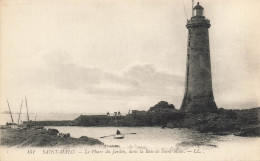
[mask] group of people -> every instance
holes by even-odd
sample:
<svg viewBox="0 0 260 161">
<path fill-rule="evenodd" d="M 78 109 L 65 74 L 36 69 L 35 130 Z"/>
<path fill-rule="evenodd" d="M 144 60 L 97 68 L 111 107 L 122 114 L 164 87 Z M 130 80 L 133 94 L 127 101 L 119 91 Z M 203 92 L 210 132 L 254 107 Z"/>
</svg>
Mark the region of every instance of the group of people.
<svg viewBox="0 0 260 161">
<path fill-rule="evenodd" d="M 118 112 L 114 112 L 114 116 L 121 116 L 121 112 L 120 111 Z M 107 112 L 107 116 L 110 116 L 110 114 L 111 113 Z M 130 111 L 129 109 L 128 114 L 130 114 L 131 110 Z"/>
<path fill-rule="evenodd" d="M 121 112 L 120 111 L 118 112 L 114 112 L 114 116 L 121 116 Z M 107 116 L 110 116 L 110 114 L 111 113 L 107 112 Z"/>
</svg>

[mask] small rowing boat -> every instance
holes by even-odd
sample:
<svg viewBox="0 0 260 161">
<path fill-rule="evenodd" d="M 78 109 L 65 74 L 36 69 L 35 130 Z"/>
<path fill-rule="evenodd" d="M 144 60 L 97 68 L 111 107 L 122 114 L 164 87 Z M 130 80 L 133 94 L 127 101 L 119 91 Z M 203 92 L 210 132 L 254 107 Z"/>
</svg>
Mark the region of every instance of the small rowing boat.
<svg viewBox="0 0 260 161">
<path fill-rule="evenodd" d="M 99 137 L 101 138 L 112 137 L 113 136 L 114 139 L 123 139 L 125 135 L 132 134 L 137 134 L 135 133 L 126 133 L 122 134 L 119 130 L 117 130 L 116 135 L 112 135 L 105 136 Z"/>
<path fill-rule="evenodd" d="M 118 129 L 115 136 L 114 134 L 114 139 L 123 139 L 124 137 L 123 133 L 122 135 L 121 133 Z"/>
</svg>

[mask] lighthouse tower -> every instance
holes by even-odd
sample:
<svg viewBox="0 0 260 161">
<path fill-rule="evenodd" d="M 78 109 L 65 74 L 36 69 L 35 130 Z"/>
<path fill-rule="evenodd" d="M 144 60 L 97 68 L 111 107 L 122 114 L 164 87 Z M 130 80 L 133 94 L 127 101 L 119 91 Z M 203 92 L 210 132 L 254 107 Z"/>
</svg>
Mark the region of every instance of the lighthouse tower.
<svg viewBox="0 0 260 161">
<path fill-rule="evenodd" d="M 213 94 L 212 85 L 211 68 L 210 57 L 209 38 L 208 29 L 211 25 L 209 20 L 205 18 L 203 13 L 204 9 L 198 2 L 197 4 L 193 9 L 191 20 L 187 20 L 188 37 L 187 56 L 186 71 L 185 92 L 183 101 L 180 110 L 187 112 L 197 112 L 214 111 L 218 109 L 215 103 Z"/>
</svg>

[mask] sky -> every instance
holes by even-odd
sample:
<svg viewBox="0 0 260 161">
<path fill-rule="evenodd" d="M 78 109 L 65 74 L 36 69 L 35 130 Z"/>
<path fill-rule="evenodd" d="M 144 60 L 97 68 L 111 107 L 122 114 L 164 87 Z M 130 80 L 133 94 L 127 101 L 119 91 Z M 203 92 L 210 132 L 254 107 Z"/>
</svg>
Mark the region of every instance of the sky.
<svg viewBox="0 0 260 161">
<path fill-rule="evenodd" d="M 13 111 L 18 111 L 22 99 L 26 96 L 30 112 L 39 113 L 102 113 L 118 111 L 125 114 L 129 110 L 147 110 L 160 101 L 167 101 L 178 109 L 181 104 L 184 94 L 184 88 L 187 47 L 187 35 L 186 20 L 191 17 L 191 0 L 82 0 L 1 0 L 0 5 L 1 34 L 0 39 L 1 68 L 0 79 L 0 111 L 8 110 L 6 101 L 7 97 Z M 215 99 L 217 106 L 229 109 L 240 109 L 256 107 L 260 106 L 260 63 L 260 22 L 257 17 L 260 13 L 260 0 L 254 0 L 201 0 L 200 3 L 204 8 L 205 17 L 210 19 L 211 26 L 209 30 L 213 89 Z M 184 6 L 187 14 L 186 18 Z"/>
</svg>

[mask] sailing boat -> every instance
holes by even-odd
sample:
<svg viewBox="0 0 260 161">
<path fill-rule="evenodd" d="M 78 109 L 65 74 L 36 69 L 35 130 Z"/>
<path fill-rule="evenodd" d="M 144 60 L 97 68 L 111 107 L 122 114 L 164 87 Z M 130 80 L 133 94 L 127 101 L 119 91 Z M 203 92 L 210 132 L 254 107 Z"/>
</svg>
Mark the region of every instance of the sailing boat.
<svg viewBox="0 0 260 161">
<path fill-rule="evenodd" d="M 28 111 L 27 100 L 25 96 L 26 109 L 27 113 L 27 114 L 28 123 L 30 123 L 29 115 Z"/>
<path fill-rule="evenodd" d="M 23 105 L 23 98 L 21 102 L 20 110 L 18 118 L 18 127 L 16 128 L 21 129 L 26 129 L 26 125 L 22 123 L 23 124 L 19 124 L 22 122 L 21 119 L 21 113 Z"/>
<path fill-rule="evenodd" d="M 12 128 L 14 128 L 18 126 L 16 125 L 18 124 L 14 123 L 12 114 L 11 110 L 8 99 L 6 99 L 7 101 L 8 106 L 10 115 L 11 117 L 11 121 L 13 122 L 9 123 L 7 121 L 6 125 Z"/>
<path fill-rule="evenodd" d="M 31 122 L 29 118 L 29 114 L 28 109 L 27 100 L 25 96 L 25 103 L 26 107 L 27 119 L 26 127 L 29 128 L 31 127 L 30 122 Z"/>
<path fill-rule="evenodd" d="M 23 104 L 23 99 L 21 102 L 20 110 L 18 118 L 18 126 L 20 123 L 20 117 Z"/>
</svg>

